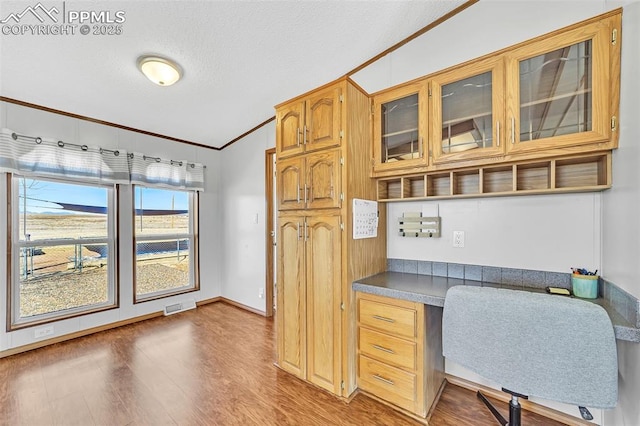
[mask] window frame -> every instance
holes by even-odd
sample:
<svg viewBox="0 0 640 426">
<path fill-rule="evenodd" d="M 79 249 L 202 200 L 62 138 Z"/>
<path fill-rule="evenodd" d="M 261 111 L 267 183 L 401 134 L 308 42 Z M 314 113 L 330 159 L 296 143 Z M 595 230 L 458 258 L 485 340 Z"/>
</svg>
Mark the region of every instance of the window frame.
<svg viewBox="0 0 640 426">
<path fill-rule="evenodd" d="M 132 264 L 133 300 L 133 305 L 137 304 L 167 298 L 173 296 L 195 292 L 200 290 L 199 257 L 199 191 L 184 189 L 176 189 L 143 185 L 139 184 L 132 184 L 132 208 L 131 212 L 132 216 L 132 254 L 133 260 Z M 137 246 L 138 242 L 174 239 L 189 239 L 189 285 L 171 289 L 163 290 L 147 294 L 143 296 L 139 296 L 137 292 Z M 187 192 L 189 199 L 188 203 L 189 213 L 189 232 L 186 234 L 182 233 L 176 234 L 154 234 L 138 236 L 136 233 L 136 190 L 138 187 L 171 191 L 178 191 Z"/>
<path fill-rule="evenodd" d="M 7 282 L 7 313 L 6 330 L 9 332 L 118 308 L 119 304 L 119 255 L 118 251 L 119 231 L 119 216 L 118 212 L 120 188 L 118 184 L 106 184 L 79 182 L 73 179 L 61 179 L 37 174 L 31 175 L 24 175 L 16 173 L 6 173 L 7 209 L 7 256 L 6 260 Z M 95 187 L 107 189 L 107 237 L 82 240 L 82 243 L 95 242 L 106 243 L 108 247 L 109 258 L 107 264 L 107 301 L 103 303 L 71 308 L 49 313 L 35 315 L 26 319 L 20 317 L 20 249 L 26 246 L 54 246 L 74 244 L 81 240 L 73 239 L 45 239 L 27 243 L 20 241 L 19 184 L 19 179 L 35 179 L 57 183 Z"/>
</svg>

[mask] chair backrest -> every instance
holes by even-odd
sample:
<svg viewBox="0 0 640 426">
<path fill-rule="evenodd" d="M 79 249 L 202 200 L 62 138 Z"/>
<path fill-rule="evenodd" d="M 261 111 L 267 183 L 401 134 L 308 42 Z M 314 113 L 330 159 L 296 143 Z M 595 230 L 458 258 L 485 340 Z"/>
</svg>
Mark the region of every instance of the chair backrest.
<svg viewBox="0 0 640 426">
<path fill-rule="evenodd" d="M 506 289 L 486 287 L 456 286 L 449 289 L 446 295 L 443 314 L 443 353 L 445 357 L 510 390 L 523 394 L 583 406 L 598 408 L 611 408 L 616 405 L 618 372 L 615 336 L 609 316 L 601 306 L 587 301 L 561 296 Z"/>
</svg>

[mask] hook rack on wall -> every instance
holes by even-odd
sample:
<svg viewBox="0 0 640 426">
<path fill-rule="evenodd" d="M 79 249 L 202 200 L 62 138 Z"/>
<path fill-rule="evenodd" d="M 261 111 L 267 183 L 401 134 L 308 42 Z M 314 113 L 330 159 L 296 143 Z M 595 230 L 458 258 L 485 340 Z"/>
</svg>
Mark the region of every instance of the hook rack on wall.
<svg viewBox="0 0 640 426">
<path fill-rule="evenodd" d="M 431 217 L 423 217 L 421 212 L 405 212 L 402 217 L 398 218 L 399 230 L 398 235 L 404 237 L 420 237 L 439 238 L 441 229 L 439 216 Z"/>
</svg>

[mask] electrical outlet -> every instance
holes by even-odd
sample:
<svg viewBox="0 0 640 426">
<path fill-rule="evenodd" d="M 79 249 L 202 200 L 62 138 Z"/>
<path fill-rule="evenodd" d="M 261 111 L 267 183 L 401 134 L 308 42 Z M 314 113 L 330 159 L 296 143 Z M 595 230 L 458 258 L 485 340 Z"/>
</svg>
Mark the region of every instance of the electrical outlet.
<svg viewBox="0 0 640 426">
<path fill-rule="evenodd" d="M 465 246 L 465 240 L 464 231 L 453 231 L 453 247 L 459 247 L 461 248 Z"/>
<path fill-rule="evenodd" d="M 259 298 L 263 298 L 264 296 L 264 288 L 260 288 L 259 291 Z"/>
<path fill-rule="evenodd" d="M 54 331 L 54 330 L 53 326 L 45 326 L 47 327 L 42 327 L 34 330 L 34 338 L 39 339 L 37 338 L 42 338 L 51 335 L 53 335 Z"/>
</svg>

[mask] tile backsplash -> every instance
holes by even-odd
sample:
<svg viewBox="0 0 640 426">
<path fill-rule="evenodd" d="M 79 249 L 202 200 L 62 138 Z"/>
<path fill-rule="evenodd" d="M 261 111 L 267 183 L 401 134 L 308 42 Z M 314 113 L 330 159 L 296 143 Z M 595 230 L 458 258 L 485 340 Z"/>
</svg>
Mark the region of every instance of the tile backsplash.
<svg viewBox="0 0 640 426">
<path fill-rule="evenodd" d="M 602 296 L 613 306 L 620 315 L 636 327 L 640 329 L 640 301 L 614 284 L 605 279 L 601 279 L 601 287 L 603 291 Z"/>
<path fill-rule="evenodd" d="M 400 259 L 387 259 L 387 271 L 418 274 L 472 280 L 527 287 L 542 288 L 549 286 L 561 287 L 571 289 L 571 273 L 562 273 L 511 268 L 505 268 L 488 266 L 453 263 L 424 261 Z"/>
</svg>

